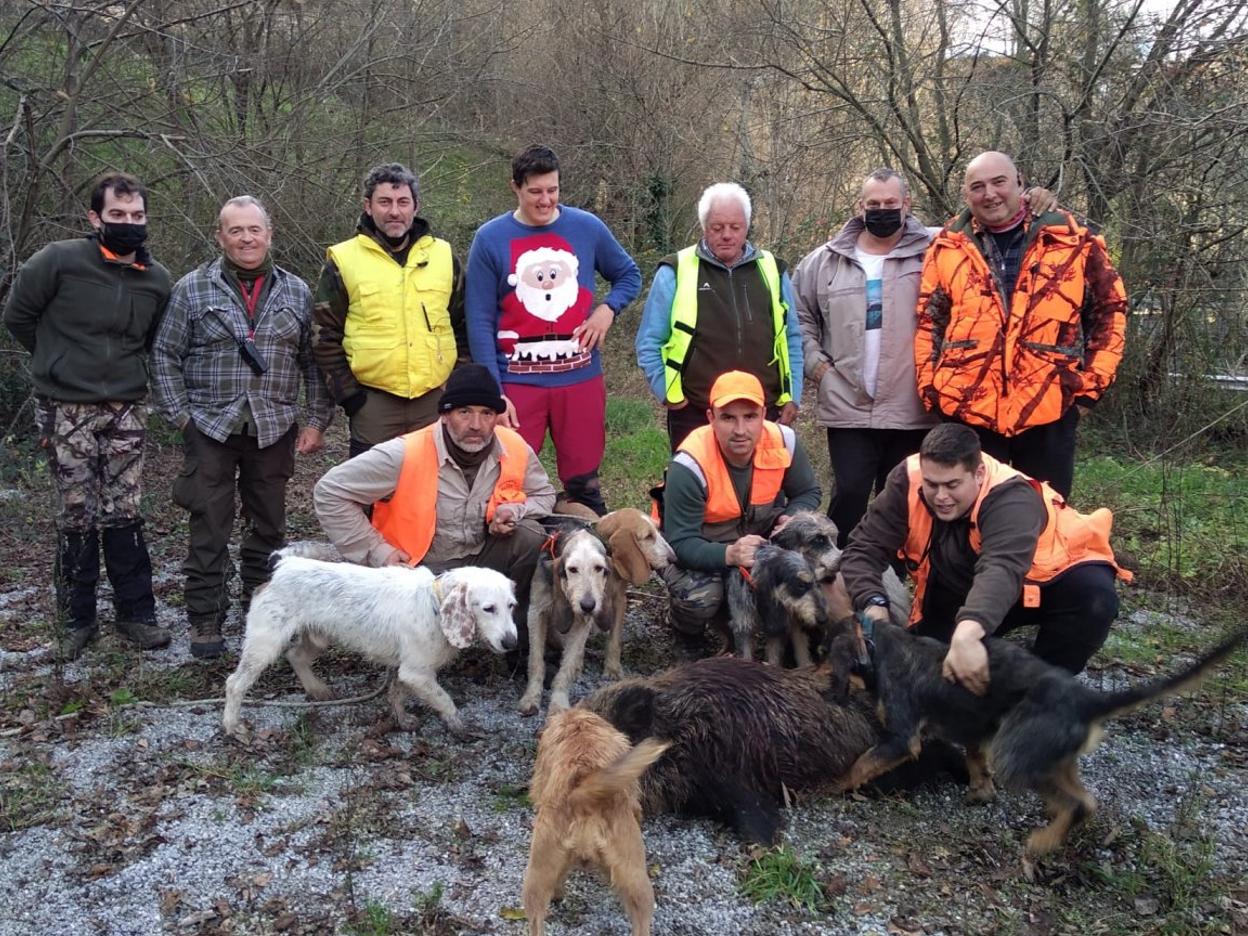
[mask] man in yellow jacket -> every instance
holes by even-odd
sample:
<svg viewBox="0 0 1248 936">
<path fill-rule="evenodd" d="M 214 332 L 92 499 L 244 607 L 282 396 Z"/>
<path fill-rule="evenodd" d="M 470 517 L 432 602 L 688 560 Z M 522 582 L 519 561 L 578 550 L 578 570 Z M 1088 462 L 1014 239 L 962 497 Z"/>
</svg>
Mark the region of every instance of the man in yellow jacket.
<svg viewBox="0 0 1248 936">
<path fill-rule="evenodd" d="M 446 241 L 432 236 L 428 222 L 419 216 L 419 187 L 416 175 L 403 165 L 395 163 L 373 167 L 364 180 L 363 212 L 354 237 L 330 247 L 317 289 L 315 307 L 317 331 L 315 354 L 334 400 L 342 406 L 350 421 L 350 455 L 354 456 L 379 443 L 436 421 L 440 394 L 461 349 L 465 350 L 463 277 L 460 264 Z"/>
<path fill-rule="evenodd" d="M 1022 175 L 1006 154 L 986 151 L 968 163 L 963 190 L 967 208 L 941 230 L 928 249 L 923 266 L 914 349 L 919 396 L 928 410 L 974 428 L 986 453 L 1069 496 L 1073 481 L 1075 437 L 1080 408 L 1092 407 L 1112 383 L 1123 352 L 1127 303 L 1123 283 L 1110 261 L 1102 238 L 1067 212 L 1049 211 L 1034 217 L 1025 201 Z"/>
</svg>

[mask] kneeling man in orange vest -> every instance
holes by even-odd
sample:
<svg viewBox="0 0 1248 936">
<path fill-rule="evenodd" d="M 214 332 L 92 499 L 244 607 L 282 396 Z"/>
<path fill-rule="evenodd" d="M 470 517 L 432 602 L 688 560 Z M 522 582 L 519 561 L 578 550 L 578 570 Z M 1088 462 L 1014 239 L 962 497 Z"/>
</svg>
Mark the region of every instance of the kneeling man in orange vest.
<svg viewBox="0 0 1248 936">
<path fill-rule="evenodd" d="M 517 605 L 515 616 L 519 632 L 525 635 L 529 586 L 545 535 L 537 519 L 550 513 L 556 493 L 534 452 L 515 431 L 496 424 L 506 407 L 496 380 L 484 366 L 467 363 L 451 373 L 439 404 L 440 421 L 376 446 L 328 471 L 314 487 L 314 507 L 325 533 L 347 560 L 365 565 L 422 564 L 437 573 L 473 564 L 502 572 L 516 583 Z"/>
<path fill-rule="evenodd" d="M 841 569 L 852 603 L 877 620 L 889 619 L 881 574 L 898 557 L 916 581 L 910 628 L 951 644 L 944 664 L 944 676 L 981 695 L 988 688 L 989 672 L 983 637 L 1030 625 L 1039 628 L 1031 650 L 1044 660 L 1078 674 L 1103 643 L 1119 609 L 1114 578 L 1131 579 L 1130 573 L 1118 567 L 1109 544 L 1112 516 L 1105 507 L 1085 516 L 1069 506 L 1058 492 L 983 453 L 976 432 L 963 424 L 945 423 L 929 431 L 917 453 L 895 468 L 851 538 L 842 558 Z"/>
<path fill-rule="evenodd" d="M 678 558 L 661 573 L 671 595 L 670 621 L 678 635 L 698 642 L 707 624 L 726 617 L 723 577 L 729 567 L 751 568 L 757 548 L 796 511 L 817 509 L 822 495 L 810 461 L 792 428 L 765 419 L 765 396 L 759 377 L 739 370 L 721 374 L 711 385 L 706 424 L 687 435 L 670 462 L 663 487 L 652 492 L 662 499 L 662 531 Z"/>
</svg>

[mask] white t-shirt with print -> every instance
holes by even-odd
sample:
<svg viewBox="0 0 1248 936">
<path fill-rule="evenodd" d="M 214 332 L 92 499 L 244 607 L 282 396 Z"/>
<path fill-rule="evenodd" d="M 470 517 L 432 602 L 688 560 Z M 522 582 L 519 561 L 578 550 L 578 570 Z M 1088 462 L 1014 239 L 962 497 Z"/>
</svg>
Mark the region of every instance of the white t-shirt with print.
<svg viewBox="0 0 1248 936">
<path fill-rule="evenodd" d="M 874 400 L 878 378 L 883 308 L 882 303 L 882 278 L 885 255 L 872 254 L 855 247 L 855 257 L 865 274 L 865 325 L 862 373 L 865 392 Z"/>
</svg>

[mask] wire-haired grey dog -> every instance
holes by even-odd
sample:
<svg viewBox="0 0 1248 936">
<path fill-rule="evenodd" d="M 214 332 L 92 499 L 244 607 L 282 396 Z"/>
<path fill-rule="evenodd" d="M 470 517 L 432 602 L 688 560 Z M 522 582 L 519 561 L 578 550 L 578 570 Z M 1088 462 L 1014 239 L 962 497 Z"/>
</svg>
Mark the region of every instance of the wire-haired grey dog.
<svg viewBox="0 0 1248 936">
<path fill-rule="evenodd" d="M 837 526 L 824 514 L 799 511 L 771 536 L 771 545 L 759 548 L 749 574 L 737 569 L 730 570 L 726 583 L 734 653 L 746 659 L 752 659 L 752 634 L 759 633 L 766 639 L 766 661 L 779 665 L 783 658 L 786 637 L 791 643 L 796 666 L 811 664 L 811 639 L 822 645 L 832 623 L 849 617 L 853 610 L 839 573 L 841 551 L 837 546 Z M 884 583 L 890 603 L 890 616 L 898 625 L 905 625 L 911 606 L 910 594 L 892 569 L 885 572 Z"/>
</svg>

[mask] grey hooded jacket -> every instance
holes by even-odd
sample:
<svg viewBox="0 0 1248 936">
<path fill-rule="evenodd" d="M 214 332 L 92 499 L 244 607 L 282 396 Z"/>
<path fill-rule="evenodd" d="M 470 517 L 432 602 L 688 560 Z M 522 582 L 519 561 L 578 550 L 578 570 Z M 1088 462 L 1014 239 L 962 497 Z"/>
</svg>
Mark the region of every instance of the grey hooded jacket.
<svg viewBox="0 0 1248 936">
<path fill-rule="evenodd" d="M 876 396 L 873 400 L 863 388 L 863 358 L 866 309 L 864 271 L 855 259 L 855 243 L 863 228 L 862 218 L 855 216 L 828 242 L 808 254 L 795 269 L 792 278 L 803 339 L 804 371 L 810 379 L 823 361 L 832 365 L 818 386 L 814 416 L 820 426 L 839 428 L 920 429 L 935 424 L 937 418 L 925 411 L 917 395 L 914 358 L 915 317 L 924 253 L 935 231 L 908 216 L 901 239 L 885 259 L 883 274 L 883 320 Z"/>
</svg>

